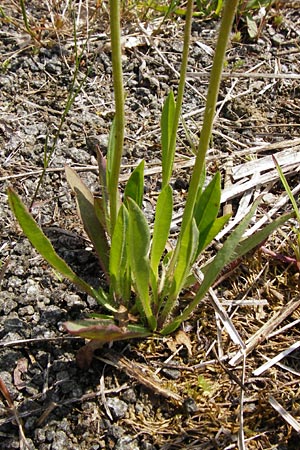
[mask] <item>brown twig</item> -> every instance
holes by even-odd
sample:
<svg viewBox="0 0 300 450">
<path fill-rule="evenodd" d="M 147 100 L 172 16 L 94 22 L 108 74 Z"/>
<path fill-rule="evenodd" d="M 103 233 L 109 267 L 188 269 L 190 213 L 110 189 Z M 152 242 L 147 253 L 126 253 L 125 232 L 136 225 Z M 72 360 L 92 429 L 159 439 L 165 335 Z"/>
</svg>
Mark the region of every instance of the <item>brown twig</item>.
<svg viewBox="0 0 300 450">
<path fill-rule="evenodd" d="M 101 356 L 94 356 L 94 358 L 98 359 L 126 373 L 130 377 L 135 379 L 139 383 L 151 390 L 155 393 L 164 397 L 172 401 L 177 405 L 183 403 L 183 400 L 181 396 L 170 390 L 163 387 L 159 381 L 159 379 L 155 377 L 155 374 L 150 371 L 150 369 L 137 363 L 130 360 L 124 356 L 119 354 L 115 352 L 110 349 L 109 352 L 103 352 Z"/>
</svg>

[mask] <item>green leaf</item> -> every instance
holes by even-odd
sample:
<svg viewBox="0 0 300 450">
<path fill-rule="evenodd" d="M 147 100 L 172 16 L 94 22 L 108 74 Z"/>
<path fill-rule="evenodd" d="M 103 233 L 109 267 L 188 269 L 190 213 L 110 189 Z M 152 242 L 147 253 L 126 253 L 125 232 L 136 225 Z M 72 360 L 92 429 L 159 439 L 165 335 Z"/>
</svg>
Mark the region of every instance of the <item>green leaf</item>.
<svg viewBox="0 0 300 450">
<path fill-rule="evenodd" d="M 110 231 L 109 203 L 107 188 L 107 174 L 106 176 L 107 168 L 107 163 L 105 159 L 97 144 L 95 148 L 96 150 L 97 158 L 99 174 L 99 183 L 101 191 L 102 198 L 101 199 L 101 216 L 97 212 L 98 205 L 96 204 L 98 200 L 94 202 L 97 215 L 99 220 L 106 232 Z"/>
<path fill-rule="evenodd" d="M 297 203 L 286 178 L 277 160 L 273 154 L 272 158 L 276 166 L 281 181 L 289 198 L 291 202 L 296 216 L 299 223 L 300 225 L 300 211 L 297 205 Z"/>
<path fill-rule="evenodd" d="M 76 275 L 73 271 L 59 255 L 55 251 L 51 243 L 39 227 L 21 200 L 12 188 L 8 188 L 8 197 L 10 206 L 24 233 L 35 248 L 51 266 L 65 277 L 78 286 L 84 291 L 93 297 L 109 310 L 115 312 L 114 306 L 107 301 L 107 297 L 101 289 L 97 291 Z"/>
<path fill-rule="evenodd" d="M 145 315 L 149 325 L 152 330 L 156 328 L 156 322 L 151 308 L 149 292 L 150 278 L 149 250 L 150 242 L 150 232 L 145 218 L 141 210 L 135 202 L 130 198 L 128 198 L 129 216 L 128 239 L 130 266 L 136 287 L 139 300 L 141 304 L 143 314 Z"/>
<path fill-rule="evenodd" d="M 127 276 L 128 265 L 127 248 L 126 242 L 128 225 L 129 216 L 125 206 L 123 204 L 120 209 L 118 215 L 117 220 L 111 242 L 110 263 L 109 270 L 111 282 L 111 292 L 115 291 L 116 295 L 124 299 L 128 296 L 127 288 L 125 290 L 124 282 Z"/>
<path fill-rule="evenodd" d="M 103 343 L 109 342 L 129 339 L 149 336 L 151 332 L 142 326 L 134 325 L 127 325 L 127 327 L 121 327 L 115 324 L 114 320 L 94 318 L 96 319 L 88 319 L 71 322 L 65 322 L 64 325 L 65 329 L 71 334 L 77 336 L 87 339 L 96 340 Z"/>
<path fill-rule="evenodd" d="M 256 37 L 258 33 L 258 30 L 257 25 L 255 21 L 251 15 L 249 14 L 246 15 L 247 29 L 248 33 L 250 38 L 252 39 Z"/>
<path fill-rule="evenodd" d="M 80 216 L 86 231 L 93 244 L 101 265 L 104 272 L 108 274 L 109 258 L 109 246 L 104 228 L 98 219 L 94 204 L 94 198 L 92 194 L 74 170 L 67 166 L 65 169 L 68 183 L 76 195 L 77 204 Z"/>
<path fill-rule="evenodd" d="M 199 242 L 197 252 L 198 256 L 205 247 L 209 233 L 217 217 L 219 210 L 220 206 L 221 190 L 221 183 L 220 174 L 221 173 L 217 172 L 214 177 L 197 200 L 197 203 L 195 204 L 194 215 L 199 232 Z"/>
<path fill-rule="evenodd" d="M 134 170 L 131 174 L 127 182 L 124 193 L 124 202 L 127 207 L 127 198 L 129 197 L 133 199 L 141 209 L 143 200 L 144 188 L 144 160 L 142 160 L 138 166 Z"/>
<path fill-rule="evenodd" d="M 238 245 L 235 250 L 234 254 L 229 263 L 235 259 L 241 257 L 250 251 L 254 248 L 260 245 L 265 239 L 269 238 L 272 233 L 278 228 L 283 225 L 286 221 L 293 217 L 294 217 L 294 213 L 289 213 L 279 217 L 254 234 L 242 240 Z"/>
<path fill-rule="evenodd" d="M 199 237 L 199 232 L 194 218 L 191 223 L 190 228 L 183 238 L 181 244 L 178 260 L 174 274 L 174 281 L 176 286 L 175 291 L 176 298 L 180 292 L 184 283 L 185 279 L 190 272 L 192 263 L 194 259 Z"/>
<path fill-rule="evenodd" d="M 161 136 L 162 158 L 162 172 L 163 186 L 166 186 L 169 182 L 171 176 L 173 164 L 174 154 L 174 150 L 170 148 L 170 144 L 171 138 L 175 115 L 175 101 L 173 91 L 171 91 L 165 101 L 162 112 L 161 119 Z"/>
<path fill-rule="evenodd" d="M 110 231 L 110 223 L 106 206 L 104 199 L 99 197 L 94 197 L 94 207 L 95 213 L 103 229 L 108 235 Z"/>
<path fill-rule="evenodd" d="M 172 190 L 170 186 L 166 185 L 159 194 L 156 207 L 153 235 L 151 250 L 151 255 L 150 259 L 151 263 L 151 267 L 157 281 L 158 273 L 158 267 L 165 248 L 169 233 L 172 218 L 173 206 Z"/>
<path fill-rule="evenodd" d="M 175 318 L 172 322 L 163 328 L 162 334 L 168 334 L 176 329 L 183 321 L 187 319 L 207 292 L 212 285 L 223 268 L 230 262 L 241 239 L 255 211 L 260 200 L 259 197 L 254 203 L 248 213 L 241 222 L 231 234 L 225 242 L 223 246 L 210 265 L 209 270 L 205 270 L 204 279 L 196 295 L 188 307 L 181 313 L 180 317 Z"/>
<path fill-rule="evenodd" d="M 108 143 L 107 155 L 106 174 L 106 182 L 108 187 L 108 189 L 111 183 L 111 175 L 113 163 L 115 152 L 115 134 L 116 136 L 115 129 L 115 118 L 114 118 L 111 125 Z"/>
<path fill-rule="evenodd" d="M 179 253 L 171 285 L 168 293 L 165 289 L 163 297 L 167 298 L 166 302 L 160 314 L 161 324 L 165 321 L 172 310 L 178 296 L 181 290 L 185 283 L 186 279 L 190 273 L 192 264 L 194 260 L 199 238 L 199 233 L 196 224 L 195 219 L 193 219 L 188 230 L 185 234 L 182 239 Z"/>
<path fill-rule="evenodd" d="M 227 214 L 225 215 L 215 219 L 211 226 L 208 230 L 206 234 L 206 238 L 204 242 L 202 243 L 201 241 L 201 246 L 199 245 L 196 255 L 195 261 L 200 254 L 213 240 L 217 235 L 223 228 L 226 223 L 227 223 L 231 216 L 231 214 Z"/>
</svg>

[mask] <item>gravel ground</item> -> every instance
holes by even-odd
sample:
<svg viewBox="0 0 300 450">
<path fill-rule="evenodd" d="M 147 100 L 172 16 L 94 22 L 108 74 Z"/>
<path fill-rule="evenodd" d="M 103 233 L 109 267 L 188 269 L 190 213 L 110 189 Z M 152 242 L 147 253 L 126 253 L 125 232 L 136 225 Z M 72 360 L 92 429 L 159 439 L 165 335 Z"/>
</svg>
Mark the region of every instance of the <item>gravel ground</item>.
<svg viewBox="0 0 300 450">
<path fill-rule="evenodd" d="M 66 164 L 77 167 L 85 181 L 93 191 L 97 191 L 96 161 L 92 143 L 96 138 L 104 152 L 114 109 L 111 79 L 109 36 L 106 12 L 91 5 L 87 16 L 84 5 L 78 16 L 78 50 L 82 55 L 74 89 L 82 81 L 82 87 L 61 127 L 61 119 L 73 82 L 75 67 L 75 51 L 71 20 L 60 5 L 47 7 L 48 2 L 28 1 L 29 20 L 42 43 L 33 40 L 25 30 L 18 6 L 11 1 L 1 0 L 5 18 L 1 17 L 0 42 L 0 103 L 0 183 L 0 260 L 2 264 L 0 302 L 0 376 L 9 391 L 22 422 L 28 448 L 41 450 L 84 449 L 144 450 L 236 448 L 239 388 L 221 368 L 211 367 L 191 372 L 188 368 L 214 355 L 206 353 L 215 336 L 213 311 L 206 304 L 186 326 L 192 343 L 191 353 L 183 346 L 175 359 L 180 368 L 165 368 L 159 373 L 160 381 L 186 399 L 192 398 L 191 407 L 183 408 L 164 398 L 127 375 L 96 359 L 89 370 L 83 371 L 76 366 L 75 356 L 84 341 L 66 336 L 62 325 L 65 320 L 77 319 L 98 308 L 94 300 L 81 293 L 51 270 L 22 234 L 7 205 L 6 187 L 12 185 L 28 205 L 34 197 L 45 158 L 55 142 L 47 172 L 35 198 L 32 211 L 57 250 L 83 278 L 96 285 L 101 279 L 101 274 L 75 211 L 75 203 L 65 179 L 63 168 Z M 142 157 L 154 173 L 147 178 L 145 212 L 150 221 L 153 214 L 153 199 L 159 187 L 159 165 L 160 158 L 159 117 L 163 101 L 171 86 L 176 90 L 182 45 L 183 19 L 168 20 L 156 35 L 152 33 L 162 19 L 139 21 L 132 10 L 123 15 L 124 35 L 123 64 L 127 95 L 126 102 L 127 128 L 122 172 L 125 177 Z M 238 151 L 264 143 L 274 143 L 299 136 L 299 80 L 288 78 L 262 78 L 225 78 L 222 83 L 219 113 L 208 160 L 209 175 L 222 168 L 230 156 L 236 164 L 245 161 Z M 251 41 L 243 34 L 241 42 L 231 42 L 226 71 L 299 74 L 300 9 L 286 6 L 281 12 L 283 20 L 279 29 L 273 25 L 280 12 L 273 11 L 259 38 Z M 278 389 L 267 380 L 256 381 L 248 396 L 245 431 L 249 449 L 299 449 L 294 433 L 264 400 L 263 393 Z M 194 18 L 189 72 L 209 72 L 212 61 L 211 50 L 214 46 L 218 21 Z M 113 349 L 129 358 L 134 366 L 140 364 L 154 370 L 174 352 L 171 339 L 114 344 Z M 183 112 L 192 140 L 196 141 L 201 122 L 208 77 L 188 78 Z M 11 409 L 3 408 L 1 404 L 0 429 L 0 448 L 10 449 L 25 448 Z M 180 213 L 188 183 L 189 169 L 178 167 L 172 181 Z M 187 136 L 181 128 L 176 159 L 188 161 L 192 156 Z M 300 403 L 291 391 L 285 401 Z M 87 23 L 91 35 L 84 50 Z M 290 179 L 292 186 L 298 183 L 295 177 Z M 283 384 L 295 379 L 280 379 Z M 240 330 L 246 340 L 247 331 Z M 255 321 L 250 311 L 249 321 Z M 206 390 L 203 380 L 211 387 Z"/>
</svg>

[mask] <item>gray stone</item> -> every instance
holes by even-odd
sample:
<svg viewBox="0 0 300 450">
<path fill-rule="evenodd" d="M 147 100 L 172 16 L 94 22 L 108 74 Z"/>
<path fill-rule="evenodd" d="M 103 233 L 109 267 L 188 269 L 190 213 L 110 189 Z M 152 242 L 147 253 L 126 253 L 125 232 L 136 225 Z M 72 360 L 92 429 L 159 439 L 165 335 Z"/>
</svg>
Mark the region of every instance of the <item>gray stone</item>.
<svg viewBox="0 0 300 450">
<path fill-rule="evenodd" d="M 123 418 L 125 416 L 128 409 L 128 404 L 123 401 L 117 398 L 113 397 L 114 398 L 107 398 L 107 404 L 114 418 L 117 419 Z"/>
</svg>

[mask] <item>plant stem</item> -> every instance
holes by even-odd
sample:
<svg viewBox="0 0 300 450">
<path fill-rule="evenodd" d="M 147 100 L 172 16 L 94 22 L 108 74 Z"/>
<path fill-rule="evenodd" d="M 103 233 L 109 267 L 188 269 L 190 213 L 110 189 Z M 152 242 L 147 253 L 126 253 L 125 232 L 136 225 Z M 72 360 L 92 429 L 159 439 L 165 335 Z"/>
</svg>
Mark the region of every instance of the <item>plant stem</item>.
<svg viewBox="0 0 300 450">
<path fill-rule="evenodd" d="M 178 88 L 175 111 L 174 114 L 174 120 L 171 137 L 170 141 L 169 150 L 172 156 L 170 164 L 168 168 L 168 174 L 163 181 L 163 187 L 168 184 L 170 179 L 173 167 L 174 158 L 176 147 L 176 141 L 178 128 L 182 106 L 185 84 L 187 68 L 189 52 L 191 29 L 193 10 L 193 0 L 188 0 L 186 10 L 185 22 L 184 37 L 182 60 L 180 72 L 180 78 Z"/>
<path fill-rule="evenodd" d="M 118 189 L 119 176 L 124 142 L 125 114 L 124 111 L 124 92 L 122 66 L 121 41 L 120 22 L 120 0 L 110 0 L 110 17 L 111 39 L 112 62 L 113 76 L 113 82 L 115 101 L 115 134 L 114 138 L 115 142 L 114 155 L 112 162 L 111 172 L 109 182 L 110 208 L 111 234 L 112 236 L 117 217 L 119 204 Z"/>
<path fill-rule="evenodd" d="M 214 58 L 210 79 L 203 122 L 195 164 L 191 178 L 186 205 L 184 210 L 181 228 L 175 252 L 176 254 L 179 250 L 182 238 L 188 227 L 192 219 L 201 176 L 204 166 L 206 153 L 208 148 L 211 136 L 217 100 L 227 45 L 231 30 L 233 20 L 238 3 L 238 0 L 226 0 L 223 12 Z"/>
</svg>

